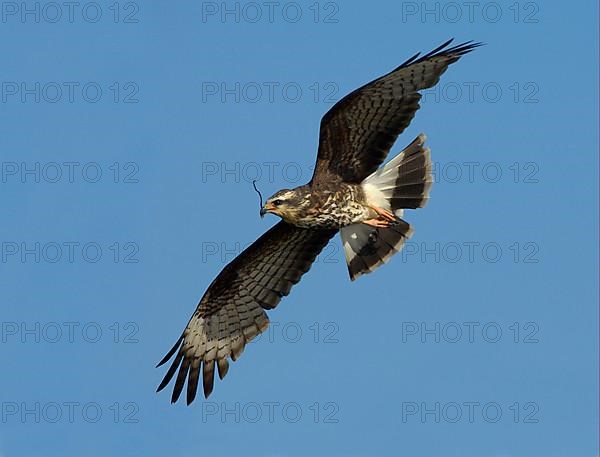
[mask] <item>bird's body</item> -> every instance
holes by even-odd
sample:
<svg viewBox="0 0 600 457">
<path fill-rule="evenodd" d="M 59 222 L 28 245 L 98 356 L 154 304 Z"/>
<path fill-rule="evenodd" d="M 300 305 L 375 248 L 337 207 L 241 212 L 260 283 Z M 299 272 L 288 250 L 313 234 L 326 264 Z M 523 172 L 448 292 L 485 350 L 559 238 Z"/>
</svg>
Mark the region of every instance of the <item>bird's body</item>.
<svg viewBox="0 0 600 457">
<path fill-rule="evenodd" d="M 373 218 L 376 212 L 368 207 L 363 190 L 360 185 L 335 182 L 322 185 L 314 188 L 309 185 L 304 185 L 288 191 L 284 191 L 284 195 L 293 195 L 299 202 L 292 207 L 279 213 L 286 222 L 298 227 L 314 229 L 337 229 Z"/>
<path fill-rule="evenodd" d="M 273 309 L 309 269 L 316 257 L 337 232 L 341 235 L 349 273 L 352 280 L 375 270 L 399 251 L 412 232 L 410 225 L 402 219 L 404 210 L 423 207 L 428 202 L 432 168 L 429 149 L 424 146 L 425 136 L 421 134 L 384 166 L 380 167 L 398 136 L 409 124 L 419 107 L 420 90 L 432 87 L 451 64 L 481 44 L 469 42 L 449 48 L 450 40 L 424 56 L 415 55 L 391 72 L 355 90 L 340 100 L 322 117 L 317 162 L 310 183 L 291 190 L 281 190 L 268 199 L 260 213 L 274 213 L 283 218 L 223 269 L 204 294 L 182 335 L 159 365 L 175 357 L 158 389 L 163 389 L 177 373 L 171 401 L 177 402 L 187 378 L 187 404 L 194 400 L 201 377 L 206 398 L 213 391 L 215 367 L 221 379 L 228 373 L 229 359 L 237 360 L 246 344 L 267 328 L 269 321 L 265 310 Z"/>
</svg>

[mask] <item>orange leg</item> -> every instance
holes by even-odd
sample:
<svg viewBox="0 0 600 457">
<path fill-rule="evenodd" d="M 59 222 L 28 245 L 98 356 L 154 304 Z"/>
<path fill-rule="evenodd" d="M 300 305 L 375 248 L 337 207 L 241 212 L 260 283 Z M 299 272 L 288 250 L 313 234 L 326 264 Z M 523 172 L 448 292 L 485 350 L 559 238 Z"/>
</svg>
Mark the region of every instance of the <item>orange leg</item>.
<svg viewBox="0 0 600 457">
<path fill-rule="evenodd" d="M 374 218 L 376 219 L 371 219 L 363 221 L 362 222 L 362 223 L 378 228 L 385 228 L 389 227 L 390 223 L 390 222 L 382 218 Z"/>
<path fill-rule="evenodd" d="M 395 222 L 397 219 L 395 215 L 389 211 L 386 210 L 375 206 L 368 206 L 372 209 L 379 215 L 384 219 L 390 222 Z"/>
</svg>

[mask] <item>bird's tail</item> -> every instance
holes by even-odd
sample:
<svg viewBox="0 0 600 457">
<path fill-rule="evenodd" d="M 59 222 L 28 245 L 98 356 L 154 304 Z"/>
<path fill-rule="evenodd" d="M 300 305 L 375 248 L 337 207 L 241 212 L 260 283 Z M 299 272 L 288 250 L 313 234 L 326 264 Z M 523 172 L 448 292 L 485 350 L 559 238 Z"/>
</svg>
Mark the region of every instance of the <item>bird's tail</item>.
<svg viewBox="0 0 600 457">
<path fill-rule="evenodd" d="M 413 209 L 425 206 L 429 197 L 429 191 L 432 181 L 431 171 L 432 167 L 430 156 L 430 149 L 423 146 L 427 136 L 421 133 L 412 143 L 385 165 L 366 178 L 362 183 L 363 188 L 368 202 L 376 206 L 394 212 L 398 217 L 402 217 L 404 209 L 408 208 Z"/>
<path fill-rule="evenodd" d="M 410 225 L 402 219 L 404 209 L 408 208 L 412 209 L 422 207 L 427 203 L 432 179 L 431 173 L 432 167 L 429 148 L 424 147 L 425 135 L 421 133 L 416 139 L 394 158 L 363 181 L 362 186 L 367 202 L 371 205 L 394 213 L 397 220 L 386 228 L 378 228 L 363 224 L 354 224 L 340 229 L 349 271 L 352 280 L 363 274 L 371 272 L 390 259 L 392 255 L 400 250 L 412 233 Z"/>
<path fill-rule="evenodd" d="M 406 240 L 410 237 L 412 230 L 409 224 L 401 219 L 386 228 L 377 228 L 361 223 L 343 227 L 340 232 L 345 253 L 348 268 L 351 280 L 354 280 L 363 274 L 369 273 L 390 259 L 393 254 L 399 251 Z"/>
</svg>

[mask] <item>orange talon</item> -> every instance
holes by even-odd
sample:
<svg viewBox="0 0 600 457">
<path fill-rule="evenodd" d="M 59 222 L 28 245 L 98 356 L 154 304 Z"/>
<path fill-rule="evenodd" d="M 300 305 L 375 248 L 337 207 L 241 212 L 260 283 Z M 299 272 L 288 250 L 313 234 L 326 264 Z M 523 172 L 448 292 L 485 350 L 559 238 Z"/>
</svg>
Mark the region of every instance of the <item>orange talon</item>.
<svg viewBox="0 0 600 457">
<path fill-rule="evenodd" d="M 395 222 L 397 219 L 395 215 L 389 211 L 386 210 L 375 206 L 368 206 L 372 209 L 378 214 L 384 218 L 385 219 L 391 222 Z"/>
<path fill-rule="evenodd" d="M 385 228 L 389 227 L 390 223 L 387 220 L 379 218 L 374 218 L 376 219 L 371 219 L 363 221 L 361 221 L 365 224 L 378 228 Z"/>
</svg>

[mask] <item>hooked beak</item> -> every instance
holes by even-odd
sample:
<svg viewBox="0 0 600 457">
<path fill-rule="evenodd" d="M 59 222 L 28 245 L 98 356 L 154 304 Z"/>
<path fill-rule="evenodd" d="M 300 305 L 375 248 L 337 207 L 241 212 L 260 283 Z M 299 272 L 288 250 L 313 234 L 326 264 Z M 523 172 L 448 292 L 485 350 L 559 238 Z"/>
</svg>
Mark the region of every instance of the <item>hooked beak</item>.
<svg viewBox="0 0 600 457">
<path fill-rule="evenodd" d="M 264 218 L 265 214 L 269 213 L 270 212 L 274 209 L 274 206 L 272 204 L 268 203 L 266 203 L 260 211 L 260 214 L 261 218 Z"/>
</svg>

